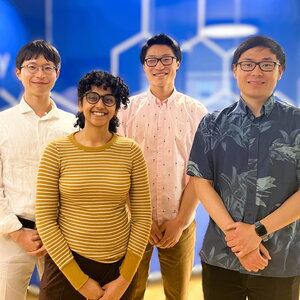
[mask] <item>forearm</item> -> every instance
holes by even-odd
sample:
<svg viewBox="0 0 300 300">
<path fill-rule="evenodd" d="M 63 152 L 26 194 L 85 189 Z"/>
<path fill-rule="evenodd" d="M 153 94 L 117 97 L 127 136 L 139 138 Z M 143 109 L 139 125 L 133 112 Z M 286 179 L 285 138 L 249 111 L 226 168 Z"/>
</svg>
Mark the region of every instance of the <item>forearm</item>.
<svg viewBox="0 0 300 300">
<path fill-rule="evenodd" d="M 300 217 L 300 190 L 299 190 L 290 197 L 278 208 L 273 212 L 264 218 L 259 221 L 266 227 L 268 234 L 269 234 L 278 230 L 286 226 L 299 219 Z"/>
<path fill-rule="evenodd" d="M 191 180 L 190 179 L 184 190 L 182 197 L 178 214 L 176 218 L 184 228 L 188 226 L 191 219 L 192 218 L 199 203 L 199 198 L 198 198 L 196 193 L 195 186 Z"/>
<path fill-rule="evenodd" d="M 9 234 L 10 234 L 19 230 L 22 228 L 22 224 L 19 221 L 16 215 L 12 213 L 6 213 L 2 211 L 1 213 L 0 222 L 0 234 L 4 235 Z"/>
<path fill-rule="evenodd" d="M 221 230 L 225 233 L 226 231 L 226 227 L 233 222 L 234 222 L 232 218 L 228 212 L 222 200 L 218 194 L 213 187 L 211 181 L 202 178 L 196 177 L 191 177 L 190 180 L 192 183 L 196 192 L 197 197 L 201 202 L 210 216 L 216 223 Z"/>
<path fill-rule="evenodd" d="M 0 234 L 8 234 L 15 231 L 19 230 L 22 226 L 22 225 L 17 218 L 17 217 L 12 210 L 10 204 L 9 199 L 6 197 L 4 188 L 2 175 L 3 173 L 3 168 L 1 158 L 0 160 Z"/>
</svg>

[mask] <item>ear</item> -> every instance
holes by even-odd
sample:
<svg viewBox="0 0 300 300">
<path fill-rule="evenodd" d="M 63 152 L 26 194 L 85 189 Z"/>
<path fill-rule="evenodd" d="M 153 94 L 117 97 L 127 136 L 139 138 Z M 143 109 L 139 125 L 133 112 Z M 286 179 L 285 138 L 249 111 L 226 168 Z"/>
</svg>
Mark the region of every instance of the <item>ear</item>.
<svg viewBox="0 0 300 300">
<path fill-rule="evenodd" d="M 15 73 L 18 79 L 21 80 L 20 75 L 21 77 L 21 70 L 17 68 L 15 69 Z"/>
<path fill-rule="evenodd" d="M 284 70 L 282 66 L 280 65 L 278 69 L 278 76 L 277 80 L 279 81 L 281 78 L 283 74 Z"/>
<path fill-rule="evenodd" d="M 178 70 L 180 66 L 180 61 L 176 61 L 177 67 L 176 65 L 176 70 Z"/>
<path fill-rule="evenodd" d="M 78 104 L 78 111 L 81 112 L 83 111 L 83 101 L 79 101 Z"/>
<path fill-rule="evenodd" d="M 56 74 L 56 78 L 57 80 L 60 74 L 60 71 L 57 71 Z"/>
<path fill-rule="evenodd" d="M 236 64 L 232 64 L 232 70 L 234 78 L 237 79 L 237 73 L 236 75 L 237 71 L 237 65 Z"/>
</svg>

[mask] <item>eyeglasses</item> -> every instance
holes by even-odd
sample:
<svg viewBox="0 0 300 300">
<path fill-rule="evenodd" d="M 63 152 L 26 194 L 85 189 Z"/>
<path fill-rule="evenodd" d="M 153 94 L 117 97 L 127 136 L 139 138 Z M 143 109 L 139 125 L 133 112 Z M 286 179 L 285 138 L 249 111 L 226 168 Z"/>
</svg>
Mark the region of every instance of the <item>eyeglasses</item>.
<svg viewBox="0 0 300 300">
<path fill-rule="evenodd" d="M 144 60 L 147 66 L 150 67 L 155 67 L 158 63 L 159 61 L 165 66 L 171 65 L 173 63 L 173 59 L 176 59 L 176 57 L 170 56 L 163 56 L 165 57 L 157 58 L 147 58 Z"/>
<path fill-rule="evenodd" d="M 41 68 L 44 73 L 49 75 L 58 70 L 57 69 L 57 68 L 53 66 L 45 65 L 41 65 L 29 64 L 27 65 L 21 66 L 20 69 L 22 68 L 26 68 L 28 71 L 28 72 L 32 74 L 36 74 L 40 68 Z"/>
<path fill-rule="evenodd" d="M 240 65 L 241 70 L 247 72 L 253 71 L 256 67 L 258 65 L 261 71 L 265 72 L 269 72 L 273 71 L 276 65 L 280 66 L 280 63 L 272 61 L 252 62 L 254 61 L 242 61 L 244 62 L 240 62 L 236 63 L 236 65 Z"/>
<path fill-rule="evenodd" d="M 103 103 L 103 104 L 109 107 L 114 106 L 116 103 L 116 99 L 112 94 L 100 95 L 98 93 L 94 92 L 88 92 L 83 96 L 85 96 L 88 103 L 93 104 L 97 104 L 101 98 Z"/>
</svg>

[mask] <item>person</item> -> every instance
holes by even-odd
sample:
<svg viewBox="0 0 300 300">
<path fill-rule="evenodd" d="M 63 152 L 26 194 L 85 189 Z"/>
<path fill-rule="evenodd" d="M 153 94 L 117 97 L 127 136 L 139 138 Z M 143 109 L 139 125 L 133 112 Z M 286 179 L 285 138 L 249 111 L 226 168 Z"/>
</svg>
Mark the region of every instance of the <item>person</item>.
<svg viewBox="0 0 300 300">
<path fill-rule="evenodd" d="M 174 84 L 176 73 L 180 66 L 182 55 L 178 43 L 164 33 L 152 37 L 143 45 L 140 55 L 140 60 L 150 85 L 150 89 L 146 92 L 132 97 L 129 108 L 125 111 L 120 109 L 119 116 L 121 123 L 119 133 L 135 140 L 141 145 L 148 165 L 152 206 L 152 225 L 150 238 L 142 261 L 132 284 L 134 291 L 133 300 L 143 299 L 148 278 L 150 261 L 154 246 L 157 246 L 165 295 L 168 300 L 188 300 L 189 283 L 193 266 L 195 238 L 195 229 L 194 214 L 196 206 L 189 206 L 194 191 L 186 191 L 183 197 L 188 178 L 185 174 L 189 154 L 198 123 L 207 111 L 201 103 L 194 99 L 177 91 Z"/>
<path fill-rule="evenodd" d="M 53 139 L 67 134 L 73 131 L 73 125 L 75 121 L 75 116 L 57 108 L 50 96 L 50 92 L 54 85 L 60 73 L 60 56 L 57 50 L 50 44 L 41 40 L 35 40 L 22 47 L 16 56 L 16 75 L 24 87 L 24 94 L 19 104 L 0 113 L 0 300 L 25 300 L 28 285 L 36 264 L 40 273 L 43 269 L 43 258 L 45 250 L 35 226 L 35 211 L 34 207 L 35 201 L 36 179 L 39 162 L 43 148 Z"/>
<path fill-rule="evenodd" d="M 232 61 L 232 70 L 240 91 L 240 100 L 218 112 L 208 114 L 199 125 L 192 148 L 187 172 L 191 177 L 190 183 L 196 189 L 198 197 L 210 215 L 210 220 L 201 252 L 203 271 L 203 288 L 205 300 L 219 299 L 242 300 L 248 296 L 248 300 L 299 300 L 300 264 L 300 190 L 300 109 L 276 100 L 273 92 L 285 69 L 286 57 L 282 47 L 273 39 L 263 36 L 254 36 L 247 39 L 238 46 L 234 53 Z"/>
<path fill-rule="evenodd" d="M 115 133 L 119 122 L 117 116 L 120 107 L 126 107 L 129 100 L 129 91 L 122 79 L 104 71 L 95 70 L 88 73 L 78 82 L 78 98 L 79 112 L 77 116 L 77 124 L 81 130 L 52 142 L 46 148 L 42 157 L 38 174 L 36 212 L 37 227 L 48 254 L 45 258 L 45 270 L 41 282 L 40 300 L 66 299 L 97 299 L 106 300 L 131 299 L 129 291 L 125 293 L 142 257 L 149 236 L 151 225 L 151 203 L 146 163 L 139 145 L 131 139 L 120 137 Z M 129 202 L 131 215 L 129 220 L 127 201 Z"/>
</svg>

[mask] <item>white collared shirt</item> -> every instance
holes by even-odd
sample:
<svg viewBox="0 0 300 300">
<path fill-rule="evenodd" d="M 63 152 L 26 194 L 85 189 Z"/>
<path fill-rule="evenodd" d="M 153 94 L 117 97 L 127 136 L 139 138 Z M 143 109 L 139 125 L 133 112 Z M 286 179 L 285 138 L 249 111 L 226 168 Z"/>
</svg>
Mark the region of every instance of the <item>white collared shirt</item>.
<svg viewBox="0 0 300 300">
<path fill-rule="evenodd" d="M 30 220 L 35 220 L 35 215 L 36 181 L 39 162 L 44 149 L 50 141 L 56 138 L 64 136 L 74 131 L 75 116 L 58 108 L 53 101 L 51 112 L 42 117 L 37 116 L 23 98 L 19 104 L 0 113 L 0 234 L 6 234 L 19 229 L 22 227 L 16 216 L 20 216 Z"/>
</svg>

